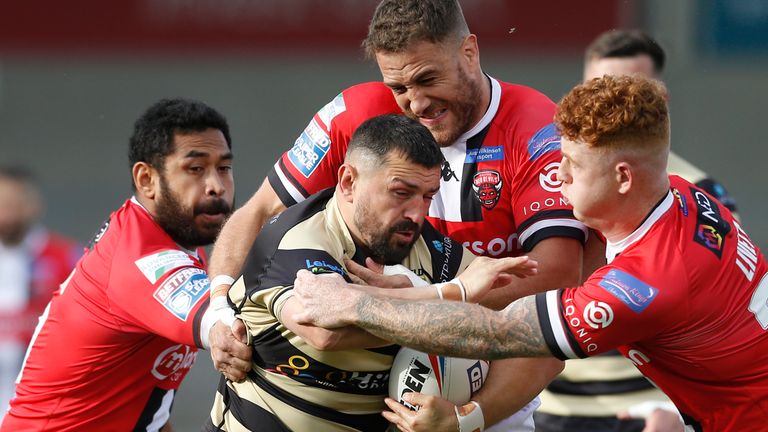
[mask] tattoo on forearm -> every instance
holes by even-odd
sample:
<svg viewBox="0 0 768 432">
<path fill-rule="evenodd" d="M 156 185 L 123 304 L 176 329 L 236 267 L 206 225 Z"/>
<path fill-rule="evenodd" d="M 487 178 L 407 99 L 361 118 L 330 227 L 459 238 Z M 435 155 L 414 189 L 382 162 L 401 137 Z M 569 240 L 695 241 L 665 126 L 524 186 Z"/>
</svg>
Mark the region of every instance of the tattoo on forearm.
<svg viewBox="0 0 768 432">
<path fill-rule="evenodd" d="M 380 337 L 427 352 L 458 357 L 492 359 L 511 357 L 542 357 L 551 355 L 544 340 L 537 316 L 534 296 L 521 299 L 501 311 L 495 311 L 476 305 L 447 301 L 434 301 L 412 302 L 364 295 L 357 307 L 358 322 L 354 323 Z"/>
</svg>

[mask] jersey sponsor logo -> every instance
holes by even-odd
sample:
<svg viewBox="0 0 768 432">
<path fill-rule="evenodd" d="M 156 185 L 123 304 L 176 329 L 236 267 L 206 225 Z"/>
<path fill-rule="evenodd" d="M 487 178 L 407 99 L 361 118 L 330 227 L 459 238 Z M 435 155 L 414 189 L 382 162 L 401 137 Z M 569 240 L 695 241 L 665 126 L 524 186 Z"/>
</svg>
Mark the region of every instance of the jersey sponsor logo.
<svg viewBox="0 0 768 432">
<path fill-rule="evenodd" d="M 758 254 L 754 245 L 738 223 L 734 221 L 737 232 L 737 250 L 735 262 L 750 283 L 753 280 L 758 262 Z"/>
<path fill-rule="evenodd" d="M 315 119 L 312 120 L 295 142 L 292 148 L 288 153 L 288 157 L 291 162 L 307 179 L 317 167 L 328 152 L 331 144 L 330 139 L 323 129 L 318 125 Z"/>
<path fill-rule="evenodd" d="M 557 178 L 558 171 L 560 166 L 560 162 L 552 162 L 544 167 L 542 171 L 539 175 L 539 179 L 540 185 L 543 189 L 549 192 L 560 192 L 562 184 Z"/>
<path fill-rule="evenodd" d="M 442 242 L 439 240 L 433 240 L 432 243 L 433 246 L 438 252 L 443 253 L 444 249 L 443 246 L 443 242 Z"/>
<path fill-rule="evenodd" d="M 279 374 L 304 383 L 310 383 L 316 386 L 332 390 L 343 391 L 365 394 L 379 394 L 387 388 L 389 377 L 389 371 L 376 372 L 350 371 L 335 368 L 314 360 L 310 356 L 300 355 L 290 355 L 286 361 L 284 356 L 274 364 L 268 364 L 263 368 L 268 372 Z"/>
<path fill-rule="evenodd" d="M 725 237 L 731 228 L 727 221 L 722 218 L 718 206 L 705 194 L 697 189 L 691 188 L 691 192 L 694 198 L 697 209 L 697 222 L 698 224 L 694 233 L 694 241 L 708 249 L 716 255 L 718 259 L 722 257 L 722 252 L 724 247 Z"/>
<path fill-rule="evenodd" d="M 197 351 L 190 346 L 179 344 L 170 347 L 166 349 L 157 356 L 154 362 L 151 372 L 153 376 L 159 380 L 167 380 L 169 377 L 171 381 L 178 381 L 183 375 L 182 373 L 192 367 L 197 358 Z"/>
<path fill-rule="evenodd" d="M 529 141 L 527 148 L 530 161 L 534 161 L 543 155 L 550 152 L 560 150 L 561 144 L 561 138 L 558 133 L 554 124 L 550 123 L 539 130 Z"/>
<path fill-rule="evenodd" d="M 622 302 L 635 312 L 640 313 L 651 304 L 652 301 L 656 298 L 659 291 L 658 289 L 636 278 L 630 274 L 617 269 L 612 269 L 605 275 L 599 283 L 600 286 Z"/>
<path fill-rule="evenodd" d="M 347 273 L 340 265 L 329 263 L 323 260 L 315 260 L 305 259 L 306 268 L 314 274 L 338 273 L 343 276 Z"/>
<path fill-rule="evenodd" d="M 651 359 L 643 353 L 634 349 L 630 349 L 627 354 L 627 358 L 638 367 L 650 363 Z"/>
<path fill-rule="evenodd" d="M 700 243 L 717 254 L 720 255 L 722 251 L 723 239 L 714 227 L 704 224 L 700 224 L 697 228 L 697 237 Z"/>
<path fill-rule="evenodd" d="M 517 248 L 517 240 L 518 236 L 517 233 L 513 233 L 507 239 L 499 238 L 494 238 L 486 243 L 478 240 L 464 242 L 462 245 L 477 255 L 494 256 L 492 257 L 499 256 L 506 253 L 510 253 Z"/>
<path fill-rule="evenodd" d="M 591 353 L 598 350 L 598 344 L 593 339 L 592 335 L 588 329 L 582 327 L 582 317 L 577 312 L 576 306 L 573 303 L 573 299 L 570 298 L 564 301 L 564 316 L 567 322 L 570 326 L 572 330 L 572 334 L 576 337 L 587 353 Z"/>
<path fill-rule="evenodd" d="M 444 160 L 441 165 L 441 179 L 446 182 L 452 179 L 458 182 L 459 180 L 456 174 L 452 169 L 449 162 L 446 160 Z"/>
<path fill-rule="evenodd" d="M 504 160 L 504 155 L 503 146 L 488 146 L 471 149 L 466 152 L 465 163 L 475 163 L 491 161 L 497 161 Z"/>
<path fill-rule="evenodd" d="M 683 212 L 683 215 L 687 217 L 689 213 L 688 209 L 687 200 L 685 196 L 680 193 L 678 189 L 674 188 L 672 188 L 672 192 L 678 201 L 679 207 L 680 207 L 682 212 Z"/>
<path fill-rule="evenodd" d="M 95 244 L 99 242 L 108 229 L 110 224 L 111 218 L 108 218 L 102 225 L 87 245 L 86 249 L 91 250 L 95 245 Z"/>
<path fill-rule="evenodd" d="M 332 129 L 331 128 L 331 123 L 334 118 L 340 114 L 346 111 L 345 100 L 344 102 L 343 94 L 340 93 L 330 102 L 326 105 L 318 112 L 318 116 L 322 121 L 325 125 L 328 130 Z"/>
<path fill-rule="evenodd" d="M 188 266 L 195 264 L 187 253 L 177 250 L 167 250 L 143 257 L 135 261 L 136 265 L 145 277 L 153 284 L 169 271 L 179 267 Z"/>
<path fill-rule="evenodd" d="M 442 240 L 443 246 L 442 251 L 440 251 L 444 256 L 443 262 L 440 268 L 441 272 L 438 280 L 442 282 L 452 279 L 452 276 L 450 266 L 450 262 L 452 254 L 453 243 L 450 238 L 446 236 Z"/>
<path fill-rule="evenodd" d="M 604 302 L 595 301 L 591 301 L 585 308 L 583 312 L 583 317 L 586 324 L 595 329 L 606 328 L 613 322 L 614 314 L 610 305 Z"/>
<path fill-rule="evenodd" d="M 526 216 L 537 212 L 543 210 L 548 210 L 553 208 L 557 206 L 558 208 L 563 207 L 570 207 L 570 204 L 566 198 L 562 196 L 555 198 L 547 198 L 542 201 L 534 201 L 527 204 L 523 207 L 523 211 Z"/>
<path fill-rule="evenodd" d="M 498 171 L 492 170 L 480 170 L 474 176 L 472 186 L 474 194 L 484 208 L 488 210 L 492 210 L 498 202 L 500 197 L 503 184 L 501 177 Z"/>
<path fill-rule="evenodd" d="M 186 321 L 190 312 L 200 299 L 207 295 L 210 283 L 205 271 L 201 269 L 192 267 L 188 267 L 179 270 L 167 278 L 157 289 L 154 294 L 154 298 L 175 316 L 183 321 Z"/>
</svg>

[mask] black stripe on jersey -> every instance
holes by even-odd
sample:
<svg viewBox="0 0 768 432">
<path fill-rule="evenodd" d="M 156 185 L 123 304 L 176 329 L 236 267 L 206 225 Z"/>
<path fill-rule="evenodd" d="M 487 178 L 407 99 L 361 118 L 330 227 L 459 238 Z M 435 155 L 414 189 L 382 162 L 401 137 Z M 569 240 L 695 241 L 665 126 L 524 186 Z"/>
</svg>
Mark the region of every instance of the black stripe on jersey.
<svg viewBox="0 0 768 432">
<path fill-rule="evenodd" d="M 388 346 L 368 348 L 367 347 L 366 351 L 374 352 L 380 354 L 392 356 L 394 358 L 400 349 L 401 345 L 386 345 Z"/>
<path fill-rule="evenodd" d="M 547 306 L 546 293 L 537 293 L 535 299 L 540 327 L 546 343 L 553 356 L 561 360 L 568 360 L 569 358 L 560 348 L 555 338 L 552 330 L 553 324 L 550 320 Z M 561 323 L 554 323 L 554 325 L 561 325 Z"/>
<path fill-rule="evenodd" d="M 296 204 L 296 201 L 287 190 L 277 173 L 274 165 L 268 174 L 267 178 L 276 193 L 286 207 L 289 207 Z M 285 165 L 282 156 L 281 156 L 278 161 L 279 168 L 291 184 L 294 187 L 301 193 L 304 198 L 308 197 L 310 195 L 300 182 L 295 178 Z"/>
<path fill-rule="evenodd" d="M 241 398 L 228 387 L 226 379 L 222 376 L 219 382 L 218 391 L 222 396 L 222 400 L 225 407 L 224 412 L 230 411 L 237 421 L 251 430 L 256 430 L 264 432 L 291 432 L 276 416 L 257 405 L 245 399 Z M 205 432 L 217 432 L 222 430 L 221 426 L 213 425 L 210 415 L 202 429 Z"/>
<path fill-rule="evenodd" d="M 465 163 L 463 167 L 461 190 L 461 199 L 460 203 L 461 219 L 464 222 L 474 222 L 483 220 L 482 213 L 482 207 L 474 192 L 473 185 L 473 176 L 477 173 L 478 167 L 477 163 Z M 471 150 L 480 148 L 489 130 L 491 124 L 489 123 L 482 131 L 467 140 L 466 147 L 467 154 Z"/>
<path fill-rule="evenodd" d="M 564 318 L 565 313 L 564 308 L 562 303 L 562 299 L 563 289 L 559 289 L 557 292 L 558 317 L 560 317 L 562 327 L 566 337 L 569 345 L 577 356 L 582 359 L 588 357 L 586 353 L 582 350 L 580 345 L 577 340 L 572 333 L 570 328 Z"/>
<path fill-rule="evenodd" d="M 421 234 L 427 244 L 431 257 L 432 266 L 430 279 L 433 283 L 440 282 L 446 282 L 457 276 L 462 261 L 464 249 L 461 244 L 436 230 L 432 225 L 425 221 L 423 225 Z"/>
<path fill-rule="evenodd" d="M 529 252 L 540 242 L 548 238 L 559 237 L 573 238 L 583 244 L 585 243 L 586 239 L 584 232 L 580 229 L 573 227 L 565 226 L 559 225 L 561 226 L 553 226 L 540 229 L 526 239 L 521 246 L 522 250 Z"/>
<path fill-rule="evenodd" d="M 243 269 L 243 279 L 248 291 L 264 286 L 274 286 L 279 284 L 269 285 L 263 285 L 262 278 L 270 271 L 281 240 L 288 231 L 301 222 L 310 218 L 319 212 L 323 211 L 328 201 L 333 197 L 334 188 L 328 188 L 312 196 L 298 205 L 291 206 L 274 218 L 270 219 L 263 227 L 253 244 Z M 291 270 L 292 274 L 282 274 L 279 285 L 292 285 L 298 268 L 294 266 Z"/>
<path fill-rule="evenodd" d="M 280 317 L 276 317 L 274 307 L 278 299 L 288 293 L 292 290 L 293 286 L 291 285 L 290 287 L 286 287 L 279 292 L 278 294 L 274 295 L 268 306 L 268 310 L 270 314 L 274 316 L 280 321 Z"/>
<path fill-rule="evenodd" d="M 206 298 L 201 306 L 195 315 L 193 321 L 193 339 L 196 346 L 203 349 L 202 341 L 200 333 L 200 328 L 201 322 L 206 310 L 207 310 L 210 302 L 210 297 L 206 295 Z"/>
<path fill-rule="evenodd" d="M 685 424 L 693 428 L 695 432 L 703 432 L 703 428 L 699 422 L 689 415 L 686 414 L 682 412 L 680 412 L 681 417 L 682 417 Z"/>
<path fill-rule="evenodd" d="M 603 381 L 592 381 L 574 382 L 561 379 L 556 379 L 551 382 L 547 388 L 550 392 L 560 394 L 584 396 L 593 396 L 619 394 L 648 390 L 655 387 L 644 377 L 635 377 L 637 378 Z"/>
<path fill-rule="evenodd" d="M 379 430 L 384 432 L 390 423 L 378 413 L 372 414 L 363 414 L 359 415 L 347 414 L 328 408 L 306 401 L 291 394 L 284 392 L 253 371 L 249 371 L 247 376 L 263 390 L 284 403 L 300 410 L 313 416 L 337 423 L 362 431 L 374 431 Z M 240 399 L 238 395 L 230 391 L 231 400 Z M 238 419 L 244 425 L 248 426 L 249 422 Z"/>
<path fill-rule="evenodd" d="M 261 332 L 253 338 L 253 361 L 258 366 L 273 373 L 283 373 L 286 377 L 311 387 L 351 394 L 379 396 L 384 397 L 387 393 L 387 387 L 389 370 L 359 371 L 343 370 L 319 361 L 294 346 L 281 333 L 278 325 L 275 325 Z M 397 351 L 389 347 L 388 354 L 393 358 Z"/>
<path fill-rule="evenodd" d="M 549 210 L 536 212 L 536 213 L 524 221 L 522 221 L 518 227 L 518 233 L 522 233 L 524 231 L 529 227 L 535 223 L 543 220 L 552 219 L 575 219 L 575 217 L 572 210 L 562 209 L 556 210 Z"/>
<path fill-rule="evenodd" d="M 267 179 L 278 197 L 285 207 L 291 207 L 297 203 L 290 193 L 286 189 L 276 171 L 274 165 L 267 175 Z"/>
<path fill-rule="evenodd" d="M 154 417 L 162 405 L 163 399 L 168 392 L 173 390 L 162 389 L 155 387 L 152 392 L 133 429 L 135 431 L 146 431 L 148 426 L 152 423 Z"/>
</svg>

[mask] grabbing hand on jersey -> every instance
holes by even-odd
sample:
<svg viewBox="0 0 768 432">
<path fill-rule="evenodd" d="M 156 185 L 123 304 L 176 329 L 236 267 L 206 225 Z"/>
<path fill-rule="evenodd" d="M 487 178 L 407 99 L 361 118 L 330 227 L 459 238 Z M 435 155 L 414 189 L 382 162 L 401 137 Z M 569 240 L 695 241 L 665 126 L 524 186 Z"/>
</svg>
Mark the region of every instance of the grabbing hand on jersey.
<svg viewBox="0 0 768 432">
<path fill-rule="evenodd" d="M 240 320 L 236 319 L 231 327 L 218 320 L 211 328 L 209 335 L 210 351 L 214 366 L 220 372 L 229 380 L 236 382 L 241 382 L 247 377 L 247 372 L 251 370 L 252 351 L 251 347 L 247 345 L 247 337 L 244 323 Z"/>
<path fill-rule="evenodd" d="M 365 260 L 365 267 L 349 259 L 345 260 L 344 264 L 349 273 L 350 278 L 357 284 L 364 285 L 368 285 L 383 288 L 405 288 L 414 286 L 413 282 L 405 274 L 392 274 L 390 275 L 384 274 L 384 266 L 375 262 L 370 257 Z"/>
<path fill-rule="evenodd" d="M 475 258 L 472 262 L 458 278 L 461 282 L 466 292 L 466 301 L 475 303 L 480 301 L 491 289 L 502 287 L 512 283 L 514 275 L 520 278 L 536 275 L 538 263 L 527 256 L 500 258 L 492 258 L 480 256 Z"/>
</svg>

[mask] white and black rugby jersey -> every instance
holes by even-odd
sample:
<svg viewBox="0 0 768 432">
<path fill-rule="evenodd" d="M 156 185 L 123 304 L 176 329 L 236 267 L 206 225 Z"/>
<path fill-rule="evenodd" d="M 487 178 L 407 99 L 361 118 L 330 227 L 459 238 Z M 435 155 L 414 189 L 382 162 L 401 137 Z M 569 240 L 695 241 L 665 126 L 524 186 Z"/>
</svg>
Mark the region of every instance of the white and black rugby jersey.
<svg viewBox="0 0 768 432">
<path fill-rule="evenodd" d="M 236 383 L 221 381 L 210 420 L 207 425 L 208 430 L 247 431 L 384 431 L 389 423 L 379 414 L 386 407 L 383 401 L 386 395 L 390 366 L 399 347 L 395 345 L 380 348 L 333 351 L 320 351 L 309 345 L 280 322 L 280 313 L 285 302 L 290 296 L 297 271 L 304 268 L 316 273 L 336 272 L 349 279 L 343 264 L 345 257 L 363 264 L 366 256 L 354 242 L 342 218 L 331 189 L 327 189 L 286 210 L 264 226 L 251 251 L 243 275 L 229 290 L 229 299 L 249 330 L 254 352 L 253 369 L 245 383 Z M 402 264 L 430 283 L 450 280 L 467 267 L 474 255 L 456 242 L 441 234 L 425 221 L 420 237 Z"/>
</svg>

